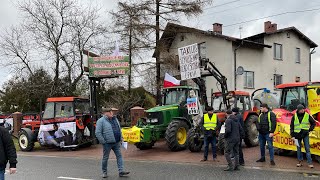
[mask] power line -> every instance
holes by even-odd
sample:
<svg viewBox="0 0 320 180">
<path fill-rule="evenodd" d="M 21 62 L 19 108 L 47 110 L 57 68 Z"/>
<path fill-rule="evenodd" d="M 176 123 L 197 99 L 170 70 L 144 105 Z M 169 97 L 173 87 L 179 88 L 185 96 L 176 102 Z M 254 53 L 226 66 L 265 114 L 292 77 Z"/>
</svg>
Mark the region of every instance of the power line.
<svg viewBox="0 0 320 180">
<path fill-rule="evenodd" d="M 216 5 L 211 7 L 205 8 L 202 10 L 212 9 L 218 7 L 219 7 L 233 3 L 240 1 L 241 0 L 234 0 L 232 1 L 231 1 L 224 3 Z"/>
<path fill-rule="evenodd" d="M 219 13 L 228 11 L 233 9 L 240 8 L 252 5 L 257 4 L 264 1 L 265 0 L 259 0 L 261 1 L 257 1 L 250 3 L 249 3 L 242 5 L 227 9 L 219 11 L 212 12 L 207 14 L 202 15 L 199 17 L 204 17 L 209 15 Z"/>
<path fill-rule="evenodd" d="M 305 12 L 309 12 L 313 11 L 320 10 L 320 8 L 315 8 L 313 9 L 300 10 L 294 11 L 290 11 L 276 14 L 263 17 L 253 19 L 240 22 L 227 25 L 223 26 L 225 27 L 229 27 L 241 24 L 255 21 L 267 18 L 279 16 L 287 14 L 292 14 Z"/>
</svg>

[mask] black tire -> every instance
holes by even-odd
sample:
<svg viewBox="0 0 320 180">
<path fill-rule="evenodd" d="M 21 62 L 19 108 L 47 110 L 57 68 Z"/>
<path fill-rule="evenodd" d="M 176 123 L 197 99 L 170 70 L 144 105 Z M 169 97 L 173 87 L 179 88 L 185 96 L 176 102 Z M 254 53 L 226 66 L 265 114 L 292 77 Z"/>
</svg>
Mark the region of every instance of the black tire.
<svg viewBox="0 0 320 180">
<path fill-rule="evenodd" d="M 23 130 L 19 132 L 18 138 L 19 146 L 21 151 L 32 151 L 34 147 L 34 143 L 32 139 L 32 134 L 30 134 L 26 131 Z"/>
<path fill-rule="evenodd" d="M 320 156 L 315 155 L 315 159 L 319 164 L 320 162 Z"/>
<path fill-rule="evenodd" d="M 149 143 L 141 142 L 139 143 L 135 143 L 135 145 L 138 149 L 143 150 L 151 149 L 154 145 L 154 142 Z"/>
<path fill-rule="evenodd" d="M 197 137 L 195 132 L 196 132 L 194 128 L 193 128 L 189 130 L 187 135 L 188 149 L 192 152 L 197 152 L 201 151 L 203 144 L 203 139 L 202 141 L 198 135 Z"/>
<path fill-rule="evenodd" d="M 286 156 L 291 155 L 289 154 L 293 151 L 284 149 L 275 148 L 274 151 L 276 155 L 282 156 Z M 267 145 L 266 148 L 267 150 Z"/>
<path fill-rule="evenodd" d="M 78 129 L 77 128 L 76 132 L 75 136 L 76 134 L 76 140 L 75 138 L 76 144 L 77 145 L 79 145 L 83 143 L 83 133 Z"/>
<path fill-rule="evenodd" d="M 183 150 L 187 148 L 187 133 L 189 129 L 187 123 L 181 120 L 173 120 L 168 126 L 165 134 L 165 138 L 168 146 L 171 151 L 178 151 Z M 184 137 L 178 137 L 181 131 L 183 131 L 183 135 L 180 136 L 186 136 Z"/>
<path fill-rule="evenodd" d="M 258 137 L 258 130 L 257 130 L 255 122 L 258 120 L 258 116 L 256 115 L 250 115 L 245 122 L 245 136 L 246 134 L 244 141 L 246 145 L 246 146 L 251 147 L 258 146 L 259 142 Z"/>
<path fill-rule="evenodd" d="M 218 147 L 218 152 L 222 155 L 224 155 L 225 145 L 225 141 L 224 134 L 219 134 L 218 138 L 217 149 Z"/>
</svg>

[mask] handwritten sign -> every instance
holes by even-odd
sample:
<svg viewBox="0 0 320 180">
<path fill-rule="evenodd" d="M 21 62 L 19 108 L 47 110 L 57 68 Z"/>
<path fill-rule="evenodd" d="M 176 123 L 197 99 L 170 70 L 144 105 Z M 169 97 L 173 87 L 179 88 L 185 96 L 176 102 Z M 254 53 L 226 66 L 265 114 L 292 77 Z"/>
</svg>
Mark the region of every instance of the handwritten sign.
<svg viewBox="0 0 320 180">
<path fill-rule="evenodd" d="M 89 76 L 92 77 L 116 77 L 122 75 L 126 75 L 129 71 L 129 57 L 127 56 L 107 56 L 103 57 L 90 57 L 88 58 L 89 66 Z"/>
<path fill-rule="evenodd" d="M 200 63 L 199 58 L 198 45 L 196 44 L 191 44 L 193 45 L 186 46 L 178 49 L 178 51 L 180 66 L 181 80 L 185 80 L 199 77 L 201 76 L 200 71 Z"/>
<path fill-rule="evenodd" d="M 308 108 L 310 109 L 310 113 L 313 115 L 319 112 L 320 112 L 320 87 L 318 86 L 308 86 L 308 88 L 309 88 L 307 92 L 308 94 L 308 104 L 309 104 Z"/>
<path fill-rule="evenodd" d="M 199 111 L 197 98 L 187 98 L 187 102 L 188 114 L 191 115 L 195 114 L 199 114 Z"/>
</svg>

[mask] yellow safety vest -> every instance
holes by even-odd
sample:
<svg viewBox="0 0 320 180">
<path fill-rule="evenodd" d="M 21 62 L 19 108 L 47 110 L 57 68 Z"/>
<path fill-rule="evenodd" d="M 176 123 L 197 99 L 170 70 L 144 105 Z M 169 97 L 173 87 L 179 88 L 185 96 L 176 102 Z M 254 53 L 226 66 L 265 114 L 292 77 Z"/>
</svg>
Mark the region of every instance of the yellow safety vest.
<svg viewBox="0 0 320 180">
<path fill-rule="evenodd" d="M 212 119 L 210 119 L 208 114 L 204 114 L 204 126 L 205 130 L 215 130 L 215 129 L 217 125 L 217 114 L 213 114 L 211 118 Z"/>
<path fill-rule="evenodd" d="M 269 129 L 270 132 L 271 130 L 271 114 L 269 110 L 268 115 Z M 258 118 L 258 123 L 260 123 L 260 118 L 262 113 L 261 113 Z"/>
<path fill-rule="evenodd" d="M 295 118 L 294 121 L 294 131 L 295 133 L 299 133 L 302 129 L 305 130 L 309 130 L 310 126 L 309 121 L 309 114 L 305 112 L 304 115 L 303 119 L 302 120 L 300 125 L 299 119 L 297 115 L 297 113 L 295 113 L 294 118 Z"/>
</svg>

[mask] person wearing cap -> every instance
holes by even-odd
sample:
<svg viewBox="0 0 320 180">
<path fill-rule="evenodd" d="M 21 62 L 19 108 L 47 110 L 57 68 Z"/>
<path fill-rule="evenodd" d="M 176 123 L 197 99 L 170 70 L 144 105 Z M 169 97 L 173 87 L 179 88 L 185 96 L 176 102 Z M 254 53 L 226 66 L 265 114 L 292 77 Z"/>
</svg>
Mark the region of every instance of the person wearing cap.
<svg viewBox="0 0 320 180">
<path fill-rule="evenodd" d="M 243 139 L 245 134 L 243 129 L 242 129 L 241 125 L 238 121 L 237 117 L 233 114 L 231 110 L 227 110 L 227 116 L 228 116 L 225 122 L 225 132 L 224 136 L 225 140 L 225 157 L 228 163 L 228 165 L 226 169 L 223 170 L 226 171 L 240 170 L 239 165 L 240 167 L 239 160 L 239 148 L 240 140 L 242 137 Z M 233 165 L 231 157 L 231 153 L 233 153 L 235 163 Z"/>
<path fill-rule="evenodd" d="M 114 116 L 111 108 L 102 108 L 103 117 L 102 117 L 97 121 L 96 125 L 96 129 L 95 133 L 97 138 L 99 141 L 103 146 L 102 170 L 102 176 L 103 178 L 107 178 L 107 168 L 110 151 L 113 150 L 116 156 L 119 174 L 120 177 L 125 176 L 129 174 L 129 172 L 124 171 L 123 162 L 123 160 L 120 147 L 123 140 L 122 137 L 120 124 L 117 118 Z"/>
<path fill-rule="evenodd" d="M 271 111 L 269 109 L 268 105 L 264 103 L 265 104 L 261 104 L 261 112 L 256 123 L 257 129 L 259 133 L 259 137 L 258 135 L 259 140 L 261 157 L 260 159 L 255 162 L 265 162 L 265 147 L 267 141 L 270 157 L 270 164 L 275 166 L 274 157 L 273 139 L 275 128 L 276 130 L 276 115 Z"/>
<path fill-rule="evenodd" d="M 301 104 L 297 105 L 297 110 L 291 120 L 290 129 L 291 136 L 298 140 L 297 152 L 297 156 L 298 160 L 297 167 L 302 167 L 303 155 L 301 151 L 301 143 L 303 139 L 303 141 L 306 153 L 307 161 L 309 167 L 312 168 L 314 167 L 312 163 L 312 160 L 310 150 L 309 136 L 309 132 L 313 131 L 316 125 L 315 121 L 311 115 L 305 111 L 305 107 Z"/>
<path fill-rule="evenodd" d="M 212 148 L 213 160 L 215 161 L 217 157 L 216 151 L 216 147 L 217 133 L 221 126 L 221 121 L 220 123 L 217 116 L 218 115 L 213 113 L 213 108 L 211 107 L 207 107 L 207 113 L 203 115 L 203 116 L 200 123 L 200 127 L 202 127 L 204 132 L 204 146 L 205 144 L 204 156 L 202 160 L 200 161 L 207 161 L 208 157 L 209 146 L 211 143 Z"/>
<path fill-rule="evenodd" d="M 239 113 L 239 108 L 237 107 L 233 108 L 232 109 L 232 114 L 236 116 L 237 119 L 243 130 L 244 130 L 245 127 L 244 126 L 243 116 Z M 240 137 L 239 150 L 239 164 L 242 166 L 246 165 L 245 164 L 243 155 L 242 146 L 242 142 L 243 138 Z"/>
</svg>

